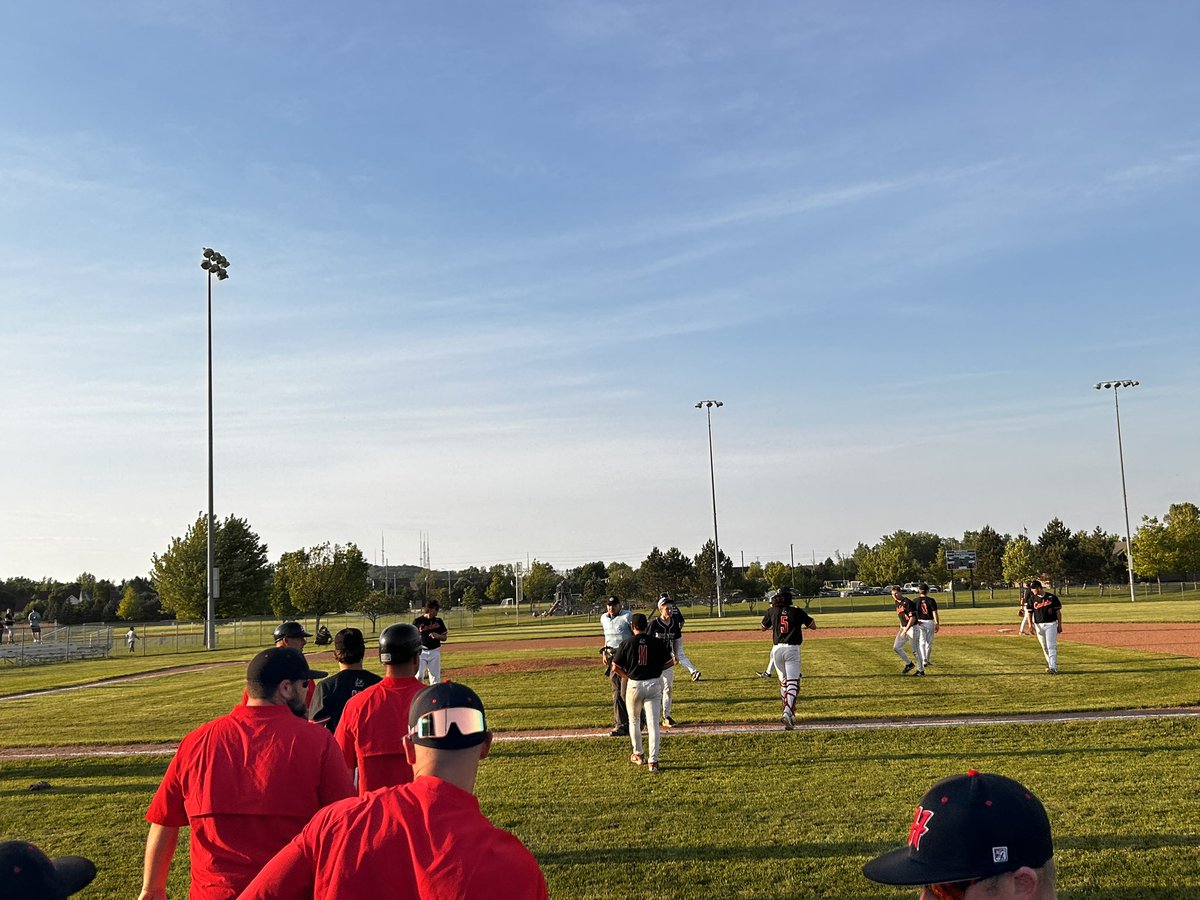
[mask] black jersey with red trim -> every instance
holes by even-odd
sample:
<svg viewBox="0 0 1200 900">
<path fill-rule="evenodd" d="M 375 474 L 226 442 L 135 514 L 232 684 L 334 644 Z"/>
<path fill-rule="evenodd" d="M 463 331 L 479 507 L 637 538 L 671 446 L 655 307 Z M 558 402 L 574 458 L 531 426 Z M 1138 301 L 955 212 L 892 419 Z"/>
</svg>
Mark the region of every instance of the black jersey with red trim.
<svg viewBox="0 0 1200 900">
<path fill-rule="evenodd" d="M 614 664 L 620 666 L 631 680 L 650 680 L 661 677 L 664 669 L 672 657 L 670 646 L 663 640 L 652 637 L 646 633 L 640 633 L 625 641 L 618 649 L 613 659 Z"/>
<path fill-rule="evenodd" d="M 815 623 L 811 616 L 803 610 L 789 605 L 785 607 L 771 607 L 763 618 L 761 623 L 763 628 L 770 627 L 772 634 L 773 644 L 785 644 L 798 645 L 802 643 L 803 637 L 802 631 L 804 627 Z"/>
<path fill-rule="evenodd" d="M 1062 605 L 1058 597 L 1051 593 L 1043 593 L 1040 598 L 1031 591 L 1024 605 L 1032 614 L 1033 622 L 1037 624 L 1045 624 L 1058 621 L 1059 617 L 1059 611 Z"/>
<path fill-rule="evenodd" d="M 928 596 L 918 596 L 915 602 L 915 613 L 917 621 L 932 621 L 938 609 L 937 601 L 933 598 Z"/>
<path fill-rule="evenodd" d="M 895 601 L 899 622 L 902 627 L 908 625 L 912 619 L 916 616 L 916 603 L 911 599 L 903 595 Z"/>
<path fill-rule="evenodd" d="M 447 636 L 447 629 L 441 617 L 423 615 L 416 618 L 412 624 L 420 631 L 423 649 L 432 650 L 439 649 L 442 642 Z"/>
</svg>

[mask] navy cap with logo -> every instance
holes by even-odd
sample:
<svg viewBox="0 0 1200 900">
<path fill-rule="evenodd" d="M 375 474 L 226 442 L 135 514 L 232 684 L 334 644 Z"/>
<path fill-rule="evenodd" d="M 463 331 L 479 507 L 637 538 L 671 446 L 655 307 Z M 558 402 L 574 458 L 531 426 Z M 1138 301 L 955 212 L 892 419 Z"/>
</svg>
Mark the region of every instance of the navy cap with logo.
<svg viewBox="0 0 1200 900">
<path fill-rule="evenodd" d="M 863 872 L 872 881 L 895 885 L 935 884 L 993 877 L 1025 867 L 1040 868 L 1054 855 L 1049 819 L 1041 802 L 1026 787 L 1007 777 L 970 770 L 964 775 L 950 777 L 935 784 L 920 801 L 910 825 L 906 847 L 883 854 L 864 865 Z"/>
<path fill-rule="evenodd" d="M 96 876 L 96 867 L 90 860 L 79 856 L 63 856 L 52 860 L 36 846 L 24 841 L 5 841 L 0 844 L 0 895 L 7 900 L 59 900 L 73 894 L 89 884 Z"/>
<path fill-rule="evenodd" d="M 446 681 L 425 688 L 414 697 L 409 712 L 409 736 L 414 744 L 441 750 L 461 750 L 481 744 L 487 739 L 486 719 L 482 701 L 474 691 L 461 683 Z"/>
<path fill-rule="evenodd" d="M 269 691 L 273 690 L 286 680 L 311 680 L 325 677 L 327 673 L 310 669 L 304 655 L 297 650 L 290 648 L 272 647 L 259 652 L 248 665 L 246 678 L 248 683 L 261 685 Z"/>
</svg>

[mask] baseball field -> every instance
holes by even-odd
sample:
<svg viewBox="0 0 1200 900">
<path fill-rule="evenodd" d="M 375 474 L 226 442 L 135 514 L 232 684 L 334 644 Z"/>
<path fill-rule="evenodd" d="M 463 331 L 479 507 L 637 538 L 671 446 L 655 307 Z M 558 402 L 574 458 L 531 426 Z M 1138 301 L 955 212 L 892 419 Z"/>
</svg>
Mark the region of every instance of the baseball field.
<svg viewBox="0 0 1200 900">
<path fill-rule="evenodd" d="M 777 683 L 757 678 L 770 649 L 747 609 L 718 620 L 691 615 L 685 645 L 704 678 L 677 683 L 674 716 L 680 726 L 665 735 L 659 776 L 628 764 L 628 739 L 612 738 L 608 688 L 596 655 L 600 632 L 595 618 L 495 624 L 454 633 L 443 654 L 443 675 L 467 682 L 482 695 L 498 740 L 482 768 L 477 791 L 485 814 L 520 837 L 538 856 L 553 896 L 788 897 L 894 898 L 917 893 L 874 885 L 859 874 L 867 858 L 903 843 L 916 802 L 932 781 L 973 767 L 1017 777 L 1041 796 L 1053 821 L 1062 898 L 1179 898 L 1200 896 L 1200 597 L 1188 592 L 1161 600 L 1080 599 L 1067 603 L 1058 677 L 1047 676 L 1037 640 L 1017 635 L 1012 603 L 945 609 L 928 678 L 901 677 L 886 612 L 814 608 L 820 628 L 805 639 L 798 730 L 786 733 L 779 723 Z M 82 897 L 133 898 L 139 885 L 146 807 L 179 737 L 238 702 L 248 649 L 181 656 L 137 656 L 0 671 L 0 837 L 32 839 L 53 855 L 78 852 L 98 862 L 100 875 Z M 181 848 L 173 870 L 171 896 L 186 897 L 187 857 Z M 312 653 L 316 667 L 336 668 L 326 653 Z"/>
</svg>

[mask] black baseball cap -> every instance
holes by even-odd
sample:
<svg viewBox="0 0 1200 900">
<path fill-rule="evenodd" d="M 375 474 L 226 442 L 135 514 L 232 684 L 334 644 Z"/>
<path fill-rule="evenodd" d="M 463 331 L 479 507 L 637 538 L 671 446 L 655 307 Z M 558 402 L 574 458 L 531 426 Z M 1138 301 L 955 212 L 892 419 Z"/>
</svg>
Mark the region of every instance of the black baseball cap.
<svg viewBox="0 0 1200 900">
<path fill-rule="evenodd" d="M 24 841 L 7 841 L 0 844 L 0 895 L 6 900 L 59 900 L 77 892 L 89 884 L 96 876 L 96 866 L 89 860 L 80 856 L 63 856 L 52 860 L 35 845 Z"/>
<path fill-rule="evenodd" d="M 606 606 L 612 606 L 617 605 L 618 607 L 621 603 L 620 599 L 615 596 L 610 596 L 606 602 Z"/>
<path fill-rule="evenodd" d="M 414 744 L 441 750 L 458 750 L 477 746 L 487 739 L 486 719 L 482 701 L 472 689 L 461 683 L 446 681 L 425 688 L 414 697 L 409 712 L 409 735 Z"/>
<path fill-rule="evenodd" d="M 950 777 L 935 784 L 921 799 L 909 828 L 907 846 L 884 854 L 863 865 L 864 876 L 882 884 L 901 885 L 935 884 L 993 877 L 1025 867 L 1040 868 L 1054 855 L 1049 819 L 1041 802 L 1026 787 L 1007 777 L 970 770 L 964 775 Z"/>
<path fill-rule="evenodd" d="M 310 669 L 303 654 L 292 648 L 272 647 L 259 652 L 248 665 L 246 679 L 248 683 L 261 685 L 268 691 L 272 691 L 286 680 L 311 680 L 325 677 L 327 673 Z"/>
</svg>

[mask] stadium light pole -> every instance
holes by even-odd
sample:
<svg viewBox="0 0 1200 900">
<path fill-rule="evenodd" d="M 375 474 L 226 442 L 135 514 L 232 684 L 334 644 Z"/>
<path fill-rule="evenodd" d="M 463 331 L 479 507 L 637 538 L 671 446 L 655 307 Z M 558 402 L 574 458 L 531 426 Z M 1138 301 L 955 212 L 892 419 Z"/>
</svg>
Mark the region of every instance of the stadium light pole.
<svg viewBox="0 0 1200 900">
<path fill-rule="evenodd" d="M 719 546 L 717 522 L 717 514 L 715 490 L 715 471 L 713 459 L 711 412 L 713 407 L 719 408 L 723 406 L 723 402 L 716 400 L 703 400 L 695 404 L 696 409 L 704 408 L 706 412 L 708 429 L 708 445 L 710 461 L 710 480 L 712 495 L 714 538 L 714 568 L 717 611 L 718 617 L 723 617 L 723 604 L 721 596 L 721 581 L 719 561 Z"/>
<path fill-rule="evenodd" d="M 214 512 L 213 467 L 213 389 L 212 366 L 212 282 L 214 275 L 219 282 L 228 278 L 229 261 L 221 254 L 210 248 L 203 248 L 201 267 L 207 274 L 207 389 L 208 461 L 208 516 L 206 529 L 207 547 L 207 593 L 205 631 L 205 647 L 210 650 L 216 650 L 214 538 L 215 521 Z"/>
<path fill-rule="evenodd" d="M 1113 380 L 1094 384 L 1094 390 L 1111 389 L 1113 392 L 1117 431 L 1121 478 L 1126 531 L 1127 565 L 1131 602 L 1136 602 L 1136 596 L 1134 578 L 1134 567 L 1125 474 L 1123 458 L 1123 448 L 1119 412 L 1119 389 L 1138 386 L 1140 382 L 1135 380 Z"/>
</svg>

